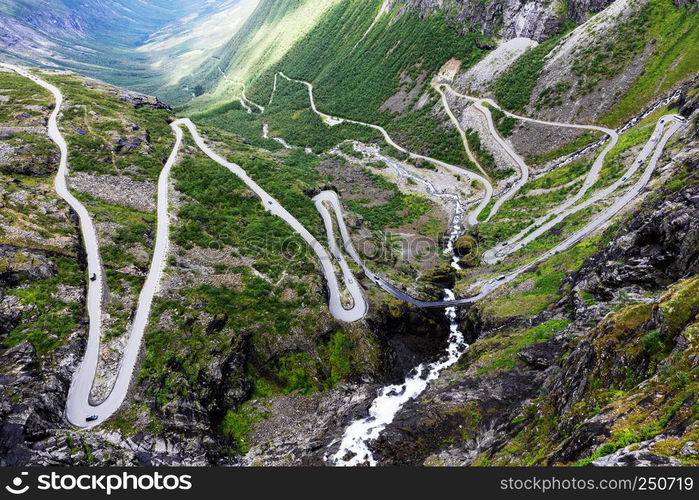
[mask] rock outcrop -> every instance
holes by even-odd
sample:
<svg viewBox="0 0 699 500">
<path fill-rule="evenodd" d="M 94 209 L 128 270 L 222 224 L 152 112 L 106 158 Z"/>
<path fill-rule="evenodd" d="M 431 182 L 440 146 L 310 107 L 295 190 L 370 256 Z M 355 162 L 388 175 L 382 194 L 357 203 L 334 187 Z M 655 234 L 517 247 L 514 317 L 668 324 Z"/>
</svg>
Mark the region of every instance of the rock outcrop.
<svg viewBox="0 0 699 500">
<path fill-rule="evenodd" d="M 565 8 L 561 9 L 560 3 L 552 0 L 495 0 L 485 3 L 478 0 L 390 0 L 391 8 L 398 8 L 399 12 L 416 11 L 423 15 L 438 12 L 444 12 L 449 20 L 463 27 L 464 31 L 477 30 L 489 37 L 509 39 L 524 37 L 540 41 L 544 40 L 555 34 L 566 21 L 571 21 L 578 25 L 587 20 L 589 16 L 606 8 L 614 0 L 573 0 L 565 3 Z"/>
<path fill-rule="evenodd" d="M 418 399 L 406 405 L 372 448 L 382 464 L 468 465 L 473 464 L 569 464 L 577 462 L 603 466 L 677 465 L 698 455 L 694 447 L 697 426 L 691 408 L 696 402 L 696 376 L 689 375 L 699 362 L 696 340 L 699 295 L 697 286 L 699 237 L 699 172 L 695 157 L 689 155 L 677 175 L 684 175 L 684 187 L 674 191 L 666 189 L 647 202 L 602 250 L 588 258 L 580 269 L 568 279 L 570 292 L 551 310 L 543 314 L 539 322 L 553 314 L 570 314 L 571 325 L 564 334 L 520 349 L 512 369 L 484 371 L 479 359 L 490 354 L 481 348 L 466 354 L 457 367 L 449 370 Z M 521 328 L 514 323 L 495 326 L 468 319 L 468 326 L 480 325 L 482 339 L 498 352 L 500 332 Z M 522 449 L 521 456 L 511 451 Z"/>
</svg>

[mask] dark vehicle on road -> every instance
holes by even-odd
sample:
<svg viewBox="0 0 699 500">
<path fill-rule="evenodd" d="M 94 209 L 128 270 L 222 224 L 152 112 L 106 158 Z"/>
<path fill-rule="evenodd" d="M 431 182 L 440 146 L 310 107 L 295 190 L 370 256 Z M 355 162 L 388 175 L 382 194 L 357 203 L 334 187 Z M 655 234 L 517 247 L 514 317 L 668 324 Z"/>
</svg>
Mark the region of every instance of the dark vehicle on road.
<svg viewBox="0 0 699 500">
<path fill-rule="evenodd" d="M 99 417 L 96 415 L 92 415 L 90 417 L 89 415 L 86 419 L 85 418 L 86 422 L 91 422 L 96 421 Z"/>
</svg>

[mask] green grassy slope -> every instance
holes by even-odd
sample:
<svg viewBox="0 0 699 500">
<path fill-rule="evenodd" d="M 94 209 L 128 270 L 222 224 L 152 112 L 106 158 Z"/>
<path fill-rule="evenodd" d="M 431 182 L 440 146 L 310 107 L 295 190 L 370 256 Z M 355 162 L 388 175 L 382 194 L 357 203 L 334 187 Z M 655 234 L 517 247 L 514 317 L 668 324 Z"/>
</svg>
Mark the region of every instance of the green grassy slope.
<svg viewBox="0 0 699 500">
<path fill-rule="evenodd" d="M 652 54 L 645 64 L 643 72 L 614 108 L 603 117 L 604 124 L 619 125 L 648 101 L 666 93 L 676 85 L 699 72 L 699 36 L 699 9 L 688 4 L 678 8 L 669 0 L 650 0 L 646 9 L 648 24 L 645 38 L 652 48 Z"/>
<path fill-rule="evenodd" d="M 430 79 L 442 65 L 452 58 L 461 59 L 465 68 L 482 58 L 485 51 L 476 46 L 476 35 L 471 34 L 463 36 L 439 14 L 423 19 L 413 14 L 384 16 L 359 45 L 355 46 L 376 15 L 380 2 L 364 2 L 355 0 L 341 3 L 331 8 L 310 33 L 293 46 L 281 60 L 253 79 L 248 88 L 247 96 L 263 104 L 269 100 L 275 73 L 282 70 L 291 77 L 314 82 L 317 106 L 323 111 L 341 116 L 383 125 L 405 146 L 455 163 L 466 164 L 458 133 L 431 115 L 438 98 L 429 88 Z M 413 92 L 401 113 L 380 109 L 387 100 L 400 89 L 402 85 Z M 319 129 L 315 136 L 321 144 L 328 129 Z M 415 106 L 422 95 L 426 100 L 419 109 Z M 202 111 L 198 104 L 188 110 Z M 272 129 L 276 125 L 272 119 Z"/>
<path fill-rule="evenodd" d="M 678 7 L 670 0 L 649 0 L 611 28 L 606 36 L 590 40 L 576 48 L 570 71 L 571 81 L 544 81 L 549 75 L 543 72 L 547 56 L 554 51 L 558 38 L 553 38 L 526 52 L 495 83 L 493 88 L 496 99 L 504 108 L 521 112 L 528 104 L 537 110 L 562 104 L 562 98 L 574 100 L 600 90 L 613 78 L 626 71 L 637 61 L 644 67 L 627 90 L 615 96 L 598 122 L 613 127 L 619 126 L 654 100 L 665 95 L 679 84 L 699 73 L 699 52 L 692 49 L 699 44 L 699 9 L 689 3 Z M 537 96 L 532 95 L 536 85 L 546 82 L 546 89 Z"/>
<path fill-rule="evenodd" d="M 193 89 L 196 97 L 190 104 L 200 110 L 208 106 L 219 104 L 229 98 L 232 92 L 240 92 L 240 84 L 256 78 L 281 58 L 297 41 L 305 36 L 319 21 L 329 8 L 341 2 L 340 0 L 262 0 L 256 9 L 236 34 L 222 47 L 199 67 L 193 74 L 184 76 L 178 85 L 161 90 L 169 101 L 176 105 L 182 105 L 191 101 Z M 222 78 L 224 72 L 226 77 Z"/>
</svg>

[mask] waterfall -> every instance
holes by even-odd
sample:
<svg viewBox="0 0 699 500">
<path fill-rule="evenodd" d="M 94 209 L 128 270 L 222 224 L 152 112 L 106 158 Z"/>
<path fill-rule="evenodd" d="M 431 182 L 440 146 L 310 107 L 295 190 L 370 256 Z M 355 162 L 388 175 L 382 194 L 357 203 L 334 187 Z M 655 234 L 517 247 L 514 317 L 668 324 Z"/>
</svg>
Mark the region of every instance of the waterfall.
<svg viewBox="0 0 699 500">
<path fill-rule="evenodd" d="M 368 446 L 369 441 L 376 440 L 384 429 L 393 421 L 396 415 L 405 404 L 411 400 L 416 398 L 425 391 L 431 381 L 436 380 L 443 370 L 455 364 L 468 347 L 463 334 L 458 328 L 456 308 L 448 308 L 445 313 L 450 322 L 450 332 L 447 350 L 444 356 L 438 361 L 431 363 L 424 363 L 413 369 L 402 384 L 386 386 L 380 390 L 378 396 L 373 402 L 370 408 L 368 417 L 355 421 L 346 429 L 338 450 L 334 455 L 325 457 L 328 463 L 338 466 L 378 465 Z M 445 289 L 445 300 L 454 300 L 455 296 L 452 290 Z"/>
<path fill-rule="evenodd" d="M 406 403 L 422 394 L 431 382 L 437 379 L 443 370 L 455 364 L 468 347 L 463 334 L 458 328 L 456 308 L 452 307 L 444 311 L 450 323 L 450 333 L 446 352 L 437 362 L 423 363 L 411 370 L 403 384 L 387 386 L 381 389 L 369 410 L 369 416 L 353 422 L 345 431 L 338 450 L 334 455 L 325 457 L 326 462 L 338 466 L 378 465 L 367 443 L 377 439 L 385 428 L 392 423 L 396 415 Z M 424 186 L 429 195 L 450 199 L 455 205 L 455 212 L 448 239 L 445 245 L 445 253 L 452 254 L 452 267 L 460 270 L 459 257 L 454 254 L 454 244 L 461 234 L 465 211 L 462 200 L 458 195 L 439 191 L 427 180 L 408 171 L 396 160 L 371 149 L 360 143 L 354 141 L 354 149 L 358 152 L 376 158 L 395 170 L 400 177 L 410 179 Z M 444 300 L 455 300 L 455 295 L 453 290 L 444 289 Z"/>
</svg>

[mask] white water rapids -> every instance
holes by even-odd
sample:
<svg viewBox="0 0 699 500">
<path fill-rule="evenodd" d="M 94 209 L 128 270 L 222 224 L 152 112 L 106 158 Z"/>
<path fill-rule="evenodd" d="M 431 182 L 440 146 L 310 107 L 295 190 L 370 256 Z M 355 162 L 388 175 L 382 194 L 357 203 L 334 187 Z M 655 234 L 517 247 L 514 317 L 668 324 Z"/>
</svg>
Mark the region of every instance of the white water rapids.
<svg viewBox="0 0 699 500">
<path fill-rule="evenodd" d="M 422 394 L 431 382 L 437 379 L 443 370 L 455 364 L 469 346 L 458 326 L 456 307 L 446 308 L 445 313 L 450 323 L 450 332 L 446 354 L 436 362 L 421 364 L 410 372 L 404 382 L 399 385 L 392 385 L 382 388 L 370 408 L 368 417 L 355 421 L 346 429 L 338 450 L 333 456 L 326 456 L 326 461 L 337 466 L 352 466 L 365 465 L 376 466 L 377 462 L 368 446 L 369 441 L 376 440 L 387 426 L 392 423 L 396 415 L 406 403 Z M 453 254 L 452 267 L 460 269 L 458 256 L 453 253 L 455 243 L 461 233 L 465 212 L 462 201 L 458 195 L 439 191 L 427 180 L 408 171 L 397 161 L 354 141 L 354 149 L 367 156 L 372 156 L 395 169 L 399 176 L 410 179 L 425 186 L 427 192 L 433 196 L 444 197 L 454 202 L 456 208 L 451 227 L 450 236 L 445 246 L 445 253 Z M 455 294 L 451 289 L 444 289 L 445 300 L 455 300 Z"/>
<path fill-rule="evenodd" d="M 337 466 L 354 466 L 365 465 L 376 466 L 377 462 L 368 446 L 368 442 L 377 439 L 385 428 L 392 422 L 400 409 L 409 401 L 416 398 L 425 391 L 429 383 L 437 379 L 443 370 L 455 364 L 468 347 L 463 334 L 459 329 L 456 319 L 456 308 L 451 307 L 446 310 L 446 314 L 450 321 L 450 331 L 449 342 L 446 354 L 438 361 L 431 363 L 424 363 L 413 369 L 402 384 L 388 386 L 381 389 L 378 396 L 373 402 L 369 410 L 369 416 L 354 422 L 346 429 L 338 451 L 332 456 L 326 457 L 326 461 Z M 452 290 L 445 289 L 445 300 L 454 300 L 455 296 Z"/>
</svg>

